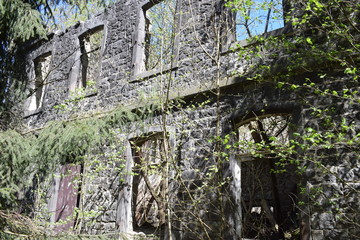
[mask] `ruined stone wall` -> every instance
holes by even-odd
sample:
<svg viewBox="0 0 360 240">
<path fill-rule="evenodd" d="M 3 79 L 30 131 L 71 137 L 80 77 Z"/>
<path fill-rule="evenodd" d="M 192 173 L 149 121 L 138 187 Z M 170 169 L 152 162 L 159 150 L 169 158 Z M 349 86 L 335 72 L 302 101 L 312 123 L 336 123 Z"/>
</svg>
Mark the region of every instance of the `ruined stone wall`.
<svg viewBox="0 0 360 240">
<path fill-rule="evenodd" d="M 145 2 L 124 0 L 118 2 L 90 20 L 53 34 L 42 44 L 34 44 L 27 56 L 29 79 L 35 79 L 34 60 L 51 52 L 50 70 L 44 86 L 44 98 L 36 110 L 29 110 L 30 98 L 25 104 L 25 122 L 31 128 L 44 127 L 49 121 L 69 119 L 91 113 L 100 113 L 121 107 L 133 110 L 146 105 L 158 105 L 165 99 L 167 82 L 171 76 L 170 99 L 182 99 L 167 116 L 167 121 L 164 125 L 171 129 L 172 165 L 169 178 L 171 206 L 173 217 L 173 232 L 175 239 L 238 239 L 242 231 L 242 219 L 241 166 L 235 149 L 221 149 L 229 154 L 220 167 L 224 179 L 228 177 L 228 181 L 221 189 L 225 195 L 219 203 L 219 193 L 206 182 L 216 159 L 216 145 L 213 137 L 219 132 L 222 138 L 230 134 L 233 144 L 237 141 L 236 131 L 242 123 L 255 116 L 262 117 L 282 114 L 291 116 L 292 132 L 301 132 L 309 126 L 315 126 L 321 129 L 320 123 L 312 120 L 311 105 L 304 105 L 304 98 L 313 98 L 310 102 L 317 106 L 335 105 L 334 119 L 344 115 L 354 124 L 359 124 L 359 109 L 351 109 L 347 102 L 336 102 L 336 98 L 330 103 L 308 93 L 278 89 L 274 84 L 250 82 L 233 74 L 235 70 L 241 72 L 250 65 L 235 53 L 228 51 L 228 43 L 218 47 L 214 30 L 222 16 L 233 16 L 220 3 L 212 0 L 193 1 L 183 0 L 178 2 L 177 38 L 175 42 L 176 56 L 172 65 L 134 75 L 138 29 L 141 7 Z M 133 227 L 132 197 L 133 177 L 123 171 L 133 171 L 134 161 L 130 142 L 153 133 L 163 133 L 163 119 L 159 111 L 155 111 L 143 120 L 130 123 L 125 127 L 114 130 L 119 138 L 115 149 L 111 146 L 105 146 L 103 155 L 90 157 L 89 165 L 83 167 L 84 173 L 97 166 L 98 172 L 83 179 L 81 187 L 84 193 L 80 201 L 80 207 L 87 212 L 94 211 L 95 215 L 84 217 L 80 232 L 92 234 L 111 233 L 146 232 L 147 228 L 139 229 Z M 315 195 L 311 201 L 322 202 L 321 207 L 303 206 L 291 213 L 292 227 L 299 229 L 302 224 L 311 227 L 313 239 L 352 239 L 351 233 L 359 231 L 336 219 L 343 214 L 333 209 L 347 209 L 347 204 L 351 204 L 351 216 L 358 217 L 358 213 L 352 211 L 359 208 L 358 193 L 352 189 L 359 189 L 359 179 L 358 155 L 340 147 L 334 148 L 338 154 L 314 152 L 310 154 L 324 156 L 325 166 L 335 174 L 321 175 L 321 171 L 313 163 L 309 162 L 303 178 L 291 173 L 277 176 L 290 181 L 279 180 L 289 194 L 291 189 L 294 202 L 307 201 L 301 198 L 302 189 L 296 187 L 296 183 L 302 183 L 311 190 L 317 185 L 325 187 L 323 194 Z M 74 93 L 79 87 L 82 68 L 81 39 L 95 31 L 102 31 L 103 37 L 99 43 L 100 54 L 99 77 L 92 86 L 88 86 L 75 97 L 81 97 L 80 101 L 74 101 Z M 221 97 L 215 98 L 216 86 L 221 87 Z M 297 76 L 300 82 L 307 78 L 306 74 Z M 330 203 L 325 203 L 327 196 L 335 196 Z M 335 79 L 340 79 L 339 73 L 334 73 Z M 335 89 L 342 89 L 346 86 L 338 85 Z M 226 32 L 229 42 L 233 37 Z M 222 64 L 216 65 L 216 58 Z M 220 120 L 219 130 L 216 123 Z"/>
<path fill-rule="evenodd" d="M 138 44 L 134 38 L 137 33 L 137 18 L 144 3 L 130 2 L 125 3 L 119 2 L 101 14 L 86 22 L 79 23 L 63 32 L 52 34 L 47 42 L 39 47 L 34 43 L 34 48 L 27 57 L 29 78 L 34 80 L 33 60 L 45 53 L 51 52 L 51 63 L 46 86 L 44 104 L 35 111 L 29 111 L 25 103 L 25 117 L 29 117 L 29 126 L 43 126 L 46 121 L 58 118 L 59 114 L 52 108 L 71 96 L 70 90 L 74 91 L 73 83 L 78 81 L 81 74 L 79 63 L 81 62 L 81 54 L 79 38 L 83 35 L 99 27 L 103 28 L 103 38 L 101 44 L 101 52 L 100 77 L 96 82 L 95 91 L 90 91 L 81 107 L 85 111 L 98 108 L 110 108 L 120 104 L 126 105 L 133 103 L 143 95 L 158 94 L 160 86 L 159 78 L 166 78 L 155 75 L 161 70 L 150 71 L 134 76 L 133 68 L 135 56 L 133 56 L 134 49 Z M 182 95 L 186 95 L 190 93 L 196 93 L 198 88 L 207 83 L 211 89 L 214 84 L 211 80 L 215 71 L 207 54 L 215 55 L 222 50 L 216 49 L 212 44 L 210 27 L 212 23 L 216 4 L 211 1 L 202 4 L 184 1 L 180 3 L 182 13 L 178 18 L 177 26 L 179 39 L 175 46 L 179 53 L 173 68 L 173 80 L 172 90 Z M 209 52 L 204 52 L 200 44 L 204 46 Z M 194 71 L 206 67 L 206 71 Z M 183 90 L 187 89 L 188 93 Z"/>
</svg>

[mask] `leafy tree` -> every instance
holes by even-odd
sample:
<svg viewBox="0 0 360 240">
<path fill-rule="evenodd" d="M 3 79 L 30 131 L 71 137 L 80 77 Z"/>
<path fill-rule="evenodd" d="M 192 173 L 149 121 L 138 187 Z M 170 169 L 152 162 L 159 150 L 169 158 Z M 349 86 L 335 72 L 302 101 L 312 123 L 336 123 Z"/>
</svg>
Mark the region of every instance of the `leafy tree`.
<svg viewBox="0 0 360 240">
<path fill-rule="evenodd" d="M 27 1 L 13 0 L 9 1 L 1 0 L 0 3 L 0 62 L 1 60 L 0 69 L 0 109 L 1 115 L 0 122 L 1 128 L 6 128 L 6 122 L 8 122 L 11 117 L 10 113 L 10 109 L 16 98 L 12 96 L 13 92 L 12 90 L 19 87 L 20 83 L 14 79 L 15 75 L 14 71 L 15 57 L 18 44 L 35 36 L 46 37 L 46 32 L 44 26 L 43 26 L 40 12 L 41 2 L 39 1 Z"/>
<path fill-rule="evenodd" d="M 50 4 L 50 5 L 53 10 L 53 18 L 48 21 L 47 26 L 51 29 L 58 29 L 62 30 L 68 27 L 73 25 L 79 21 L 84 21 L 90 19 L 91 16 L 100 12 L 104 10 L 105 7 L 116 2 L 116 0 L 88 0 L 84 1 L 71 1 L 67 4 L 64 3 L 60 4 L 55 2 Z"/>
</svg>

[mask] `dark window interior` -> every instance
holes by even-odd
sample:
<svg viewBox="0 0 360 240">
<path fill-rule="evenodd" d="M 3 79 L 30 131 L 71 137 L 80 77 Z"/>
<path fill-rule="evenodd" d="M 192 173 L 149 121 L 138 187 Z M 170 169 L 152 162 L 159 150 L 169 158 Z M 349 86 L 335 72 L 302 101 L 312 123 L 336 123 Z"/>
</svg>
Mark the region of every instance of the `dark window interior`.
<svg viewBox="0 0 360 240">
<path fill-rule="evenodd" d="M 278 153 L 289 143 L 289 132 L 290 116 L 284 115 L 260 117 L 238 127 L 239 141 L 239 157 L 241 162 L 242 224 L 242 237 L 252 239 L 284 239 L 285 234 L 291 235 L 298 228 L 298 224 L 296 210 L 297 195 L 296 180 L 294 174 L 294 166 L 288 165 L 279 167 L 280 158 Z"/>
<path fill-rule="evenodd" d="M 88 32 L 84 35 L 80 37 L 81 61 L 81 77 L 79 87 L 86 87 L 90 84 L 97 82 L 99 77 L 101 60 L 101 45 L 103 37 L 103 28 L 101 27 Z"/>
</svg>

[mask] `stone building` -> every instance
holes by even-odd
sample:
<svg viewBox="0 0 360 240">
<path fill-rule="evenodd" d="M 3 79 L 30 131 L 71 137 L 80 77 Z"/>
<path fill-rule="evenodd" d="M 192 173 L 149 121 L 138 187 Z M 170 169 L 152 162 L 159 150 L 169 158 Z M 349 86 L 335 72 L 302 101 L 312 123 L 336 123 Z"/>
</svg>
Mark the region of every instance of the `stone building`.
<svg viewBox="0 0 360 240">
<path fill-rule="evenodd" d="M 73 229 L 77 232 L 91 234 L 116 234 L 123 238 L 148 234 L 168 239 L 205 239 L 355 239 L 359 232 L 356 222 L 359 205 L 359 157 L 357 152 L 347 146 L 333 145 L 328 149 L 296 148 L 281 154 L 300 135 L 307 136 L 311 128 L 322 132 L 322 116 L 314 117 L 314 108 L 327 109 L 333 108 L 332 119 L 343 119 L 356 130 L 359 123 L 359 106 L 350 99 L 338 99 L 334 96 L 315 95 L 309 89 L 297 91 L 295 83 L 306 83 L 307 78 L 336 90 L 359 88 L 340 67 L 308 61 L 289 70 L 292 53 L 276 46 L 260 49 L 260 55 L 250 56 L 257 43 L 246 41 L 248 35 L 260 35 L 270 39 L 275 36 L 294 37 L 292 24 L 284 17 L 300 13 L 290 11 L 293 1 L 273 1 L 272 10 L 251 8 L 256 17 L 245 12 L 231 10 L 223 1 L 209 0 L 175 0 L 153 1 L 121 0 L 86 22 L 80 22 L 64 31 L 50 34 L 47 40 L 32 42 L 26 49 L 26 72 L 33 94 L 24 102 L 24 119 L 30 129 L 40 132 L 52 122 L 61 122 L 65 128 L 84 119 L 116 118 L 116 114 L 131 116 L 120 122 L 108 126 L 113 141 L 101 142 L 101 151 L 67 152 L 57 162 L 54 176 L 47 180 L 45 211 L 49 212 L 48 221 L 55 224 L 51 231 L 57 233 Z M 288 82 L 293 88 L 279 87 L 278 82 Z M 86 145 L 90 143 L 75 141 L 71 145 Z M 291 164 L 285 164 L 284 158 L 292 158 Z M 310 161 L 314 156 L 321 161 Z M 266 22 L 263 16 L 270 16 Z"/>
</svg>

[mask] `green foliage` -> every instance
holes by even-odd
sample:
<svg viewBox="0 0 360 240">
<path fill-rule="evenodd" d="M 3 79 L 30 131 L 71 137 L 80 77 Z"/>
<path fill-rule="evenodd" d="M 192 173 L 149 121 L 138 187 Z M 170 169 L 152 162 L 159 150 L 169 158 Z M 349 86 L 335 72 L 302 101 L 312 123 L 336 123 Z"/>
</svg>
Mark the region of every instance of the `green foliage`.
<svg viewBox="0 0 360 240">
<path fill-rule="evenodd" d="M 69 4 L 59 4 L 55 2 L 50 4 L 52 8 L 53 12 L 53 18 L 46 25 L 51 29 L 55 28 L 64 30 L 64 29 L 73 25 L 79 21 L 85 21 L 89 19 L 96 14 L 104 10 L 105 7 L 116 2 L 116 0 L 88 0 L 84 1 L 76 1 Z"/>
<path fill-rule="evenodd" d="M 161 67 L 171 63 L 171 60 L 173 52 L 173 43 L 174 27 L 176 1 L 172 0 L 165 0 L 155 5 L 146 11 L 147 18 L 148 18 L 150 23 L 146 30 L 148 35 L 148 39 L 146 39 L 146 53 L 148 56 L 146 60 L 146 69 L 149 70 Z"/>
<path fill-rule="evenodd" d="M 2 20 L 0 25 L 1 33 L 1 40 L 2 45 L 7 43 L 9 48 L 14 47 L 15 41 L 22 41 L 27 40 L 37 35 L 45 38 L 46 33 L 42 23 L 41 14 L 34 6 L 39 7 L 40 1 L 34 3 L 34 5 L 25 1 L 21 0 L 15 0 L 11 1 L 1 0 L 0 3 L 0 15 L 2 16 Z M 7 35 L 3 35 L 5 31 Z"/>
<path fill-rule="evenodd" d="M 255 37 L 256 39 L 257 35 L 283 27 L 284 23 L 282 5 L 282 1 L 278 0 L 264 0 L 260 1 L 256 0 L 234 0 L 230 1 L 226 1 L 225 6 L 229 8 L 234 11 L 236 16 L 235 20 L 236 26 L 236 40 L 243 40 L 247 39 L 250 41 Z"/>
<path fill-rule="evenodd" d="M 16 70 L 17 62 L 17 49 L 20 43 L 25 41 L 33 37 L 38 36 L 42 38 L 46 37 L 46 32 L 42 22 L 40 13 L 36 9 L 38 1 L 31 3 L 27 1 L 17 0 L 8 1 L 6 0 L 0 0 L 0 14 L 1 18 L 0 25 L 0 100 L 1 104 L 0 109 L 0 129 L 6 129 L 8 124 L 16 119 L 12 110 L 12 106 L 23 99 L 23 95 L 24 87 L 23 80 Z"/>
<path fill-rule="evenodd" d="M 278 88 L 280 92 L 294 96 L 293 100 L 299 102 L 303 108 L 301 113 L 302 117 L 301 124 L 292 134 L 288 144 L 280 146 L 268 146 L 262 142 L 255 144 L 247 141 L 239 142 L 240 149 L 245 149 L 255 158 L 265 157 L 264 152 L 270 153 L 277 157 L 276 168 L 271 171 L 278 174 L 289 164 L 296 166 L 296 171 L 301 181 L 298 207 L 302 210 L 300 215 L 313 214 L 313 208 L 317 214 L 331 212 L 335 215 L 336 224 L 345 223 L 352 228 L 358 228 L 359 220 L 352 220 L 358 211 L 355 207 L 350 207 L 339 203 L 348 200 L 350 195 L 359 196 L 359 191 L 352 187 L 352 180 L 345 180 L 344 175 L 337 170 L 343 167 L 347 172 L 357 167 L 360 146 L 357 110 L 360 106 L 358 90 L 359 86 L 359 50 L 360 44 L 359 37 L 360 33 L 358 21 L 360 10 L 359 1 L 351 1 L 335 0 L 331 1 L 311 0 L 300 0 L 298 1 L 288 1 L 288 10 L 284 13 L 288 27 L 293 28 L 282 35 L 272 36 L 260 35 L 248 39 L 248 44 L 239 46 L 235 50 L 239 56 L 239 60 L 247 60 L 250 65 L 233 74 L 258 84 L 269 83 Z M 237 11 L 242 11 L 243 17 L 247 15 L 246 9 L 250 8 L 257 1 L 235 0 L 227 2 L 227 6 Z M 348 190 L 347 195 L 338 194 L 336 190 L 327 190 L 329 182 L 327 178 L 333 179 L 330 183 Z M 273 153 L 273 147 L 279 150 Z"/>
<path fill-rule="evenodd" d="M 50 158 L 55 162 L 56 160 L 62 163 L 69 162 L 75 162 L 79 160 L 78 158 L 84 155 L 90 149 L 92 149 L 96 146 L 101 146 L 104 142 L 108 133 L 103 121 L 98 121 L 87 120 L 83 121 L 72 121 L 67 123 L 59 122 L 54 122 L 48 125 L 40 134 L 38 140 L 38 153 L 41 153 L 39 157 L 40 162 L 47 163 Z"/>
<path fill-rule="evenodd" d="M 0 166 L 1 164 L 0 173 L 1 177 L 0 184 L 0 209 L 5 209 L 13 206 L 16 204 L 16 200 L 17 194 L 22 188 L 28 184 L 31 179 L 29 177 L 33 169 L 31 165 L 31 160 L 34 153 L 31 147 L 31 143 L 33 139 L 32 135 L 26 138 L 14 130 L 10 130 L 6 132 L 0 132 Z"/>
<path fill-rule="evenodd" d="M 80 163 L 84 161 L 84 155 L 101 153 L 104 147 L 110 145 L 116 138 L 114 137 L 115 131 L 110 129 L 118 128 L 122 128 L 122 131 L 126 132 L 125 128 L 128 122 L 136 122 L 154 114 L 155 106 L 145 106 L 134 113 L 130 110 L 124 109 L 120 107 L 105 114 L 97 113 L 84 117 L 51 122 L 37 133 L 31 132 L 23 135 L 14 130 L 1 131 L 0 134 L 0 162 L 2 167 L 0 170 L 2 177 L 0 183 L 0 209 L 15 206 L 21 194 L 32 182 L 36 173 L 41 178 L 52 172 L 58 164 L 73 163 Z M 79 106 L 82 102 L 85 91 L 81 91 L 81 94 L 76 94 L 71 99 L 66 101 L 62 110 L 64 113 L 71 112 Z M 111 157 L 112 161 L 119 161 L 118 155 Z"/>
</svg>

